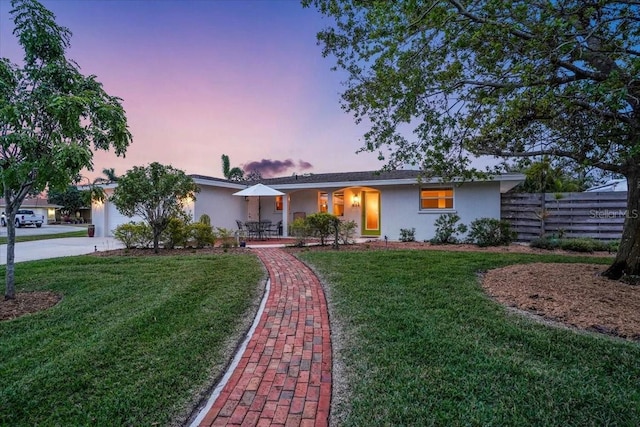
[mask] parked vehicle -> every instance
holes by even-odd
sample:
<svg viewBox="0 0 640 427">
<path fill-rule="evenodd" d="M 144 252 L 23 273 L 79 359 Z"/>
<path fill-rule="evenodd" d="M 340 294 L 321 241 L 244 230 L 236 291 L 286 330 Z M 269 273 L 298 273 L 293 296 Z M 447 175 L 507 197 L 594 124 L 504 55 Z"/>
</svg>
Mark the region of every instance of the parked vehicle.
<svg viewBox="0 0 640 427">
<path fill-rule="evenodd" d="M 18 228 L 29 225 L 35 225 L 38 229 L 43 225 L 44 221 L 44 215 L 37 215 L 31 210 L 18 210 L 15 219 L 15 224 L 16 228 Z"/>
</svg>

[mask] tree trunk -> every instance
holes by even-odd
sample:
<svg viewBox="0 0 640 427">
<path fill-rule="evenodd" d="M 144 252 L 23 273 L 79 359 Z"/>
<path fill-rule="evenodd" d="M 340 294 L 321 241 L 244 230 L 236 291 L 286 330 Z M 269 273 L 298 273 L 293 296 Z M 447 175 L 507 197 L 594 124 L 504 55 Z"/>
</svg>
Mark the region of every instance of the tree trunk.
<svg viewBox="0 0 640 427">
<path fill-rule="evenodd" d="M 153 243 L 154 253 L 159 253 L 159 240 L 161 232 L 161 231 L 158 226 L 159 225 L 153 224 L 152 228 L 153 232 Z"/>
<path fill-rule="evenodd" d="M 5 281 L 6 281 L 5 292 L 5 300 L 10 300 L 15 299 L 15 218 L 17 210 L 9 205 L 7 205 L 6 217 L 7 225 L 7 247 Z"/>
<path fill-rule="evenodd" d="M 619 248 L 615 259 L 613 263 L 602 275 L 608 278 L 617 280 L 622 278 L 631 283 L 640 283 L 640 166 L 632 169 L 630 173 L 626 176 L 628 185 L 627 206 L 623 232 Z"/>
</svg>

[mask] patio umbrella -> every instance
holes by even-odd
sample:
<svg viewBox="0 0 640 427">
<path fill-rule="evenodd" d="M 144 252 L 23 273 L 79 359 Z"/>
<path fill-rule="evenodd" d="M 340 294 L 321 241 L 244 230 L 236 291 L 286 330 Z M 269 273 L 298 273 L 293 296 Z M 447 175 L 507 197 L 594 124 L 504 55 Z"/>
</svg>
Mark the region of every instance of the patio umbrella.
<svg viewBox="0 0 640 427">
<path fill-rule="evenodd" d="M 259 209 L 258 214 L 258 221 L 261 221 L 260 214 L 260 196 L 279 196 L 284 195 L 284 193 L 263 184 L 259 183 L 232 194 L 235 196 L 258 196 L 258 205 Z"/>
</svg>

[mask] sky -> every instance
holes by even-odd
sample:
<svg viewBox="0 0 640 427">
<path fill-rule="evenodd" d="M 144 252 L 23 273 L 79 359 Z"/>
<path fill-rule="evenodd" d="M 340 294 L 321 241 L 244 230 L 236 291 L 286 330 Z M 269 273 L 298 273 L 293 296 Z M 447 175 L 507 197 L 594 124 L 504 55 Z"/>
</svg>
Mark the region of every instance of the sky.
<svg viewBox="0 0 640 427">
<path fill-rule="evenodd" d="M 384 166 L 375 153 L 355 153 L 362 146 L 362 136 L 367 130 L 364 125 L 356 125 L 352 116 L 340 108 L 340 94 L 346 75 L 330 70 L 334 63 L 331 58 L 323 58 L 316 40 L 316 32 L 332 23 L 314 9 L 304 9 L 297 0 L 40 0 L 42 4 L 55 14 L 57 23 L 70 29 L 73 34 L 67 57 L 77 62 L 84 75 L 96 75 L 108 94 L 122 98 L 133 139 L 125 158 L 99 151 L 94 153 L 94 172 L 82 172 L 91 180 L 101 175 L 102 168 L 113 168 L 119 176 L 132 167 L 159 162 L 193 174 L 222 177 L 221 155 L 228 154 L 232 167 L 257 167 L 264 177 L 287 176 L 296 173 L 319 173 L 376 170 Z M 19 64 L 24 54 L 13 35 L 10 0 L 0 0 L 0 56 Z"/>
</svg>

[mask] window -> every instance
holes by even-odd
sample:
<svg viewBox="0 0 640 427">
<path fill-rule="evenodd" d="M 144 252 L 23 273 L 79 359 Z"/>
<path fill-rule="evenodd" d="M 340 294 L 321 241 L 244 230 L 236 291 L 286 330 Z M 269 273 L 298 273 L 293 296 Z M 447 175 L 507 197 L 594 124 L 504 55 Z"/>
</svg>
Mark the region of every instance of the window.
<svg viewBox="0 0 640 427">
<path fill-rule="evenodd" d="M 319 211 L 322 212 L 328 212 L 328 193 L 324 192 L 320 192 L 322 193 L 319 193 Z"/>
<path fill-rule="evenodd" d="M 453 209 L 453 188 L 426 188 L 421 190 L 420 195 L 420 209 L 424 210 L 431 209 Z"/>
<path fill-rule="evenodd" d="M 283 209 L 283 196 L 276 196 L 275 199 L 275 210 L 278 211 L 282 211 Z"/>
<path fill-rule="evenodd" d="M 336 192 L 333 196 L 333 211 L 334 215 L 339 216 L 344 216 L 344 193 L 342 192 Z"/>
</svg>

